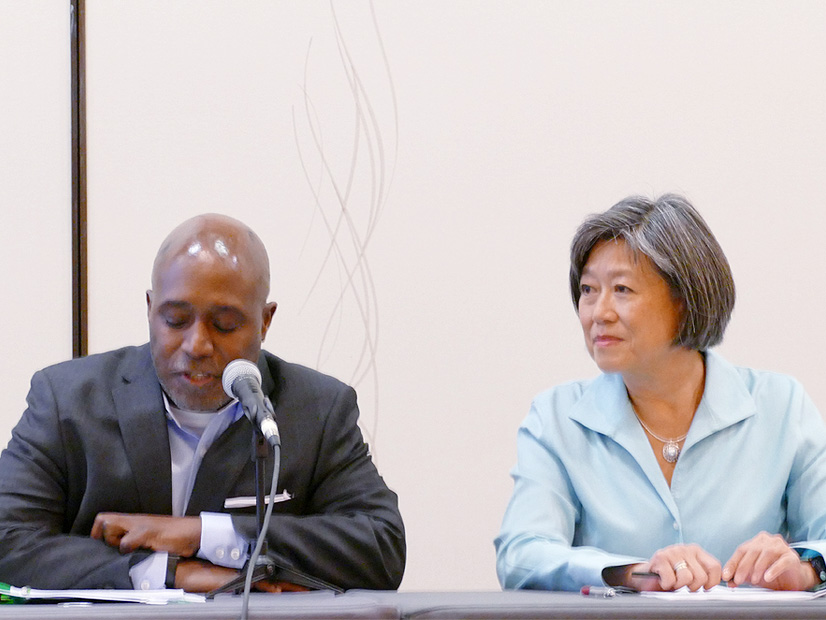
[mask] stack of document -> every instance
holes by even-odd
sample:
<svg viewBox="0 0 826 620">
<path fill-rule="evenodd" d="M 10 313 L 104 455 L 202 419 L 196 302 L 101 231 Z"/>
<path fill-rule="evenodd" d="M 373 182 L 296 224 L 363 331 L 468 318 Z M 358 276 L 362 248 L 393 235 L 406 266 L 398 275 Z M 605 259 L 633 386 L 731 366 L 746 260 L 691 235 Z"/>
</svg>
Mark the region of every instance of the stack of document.
<svg viewBox="0 0 826 620">
<path fill-rule="evenodd" d="M 203 595 L 188 593 L 181 589 L 137 590 L 96 589 L 86 590 L 43 590 L 26 587 L 15 587 L 0 582 L 0 602 L 7 603 L 12 603 L 32 601 L 52 601 L 56 602 L 69 601 L 131 602 L 135 603 L 158 604 L 189 602 L 200 603 L 206 600 Z"/>
</svg>

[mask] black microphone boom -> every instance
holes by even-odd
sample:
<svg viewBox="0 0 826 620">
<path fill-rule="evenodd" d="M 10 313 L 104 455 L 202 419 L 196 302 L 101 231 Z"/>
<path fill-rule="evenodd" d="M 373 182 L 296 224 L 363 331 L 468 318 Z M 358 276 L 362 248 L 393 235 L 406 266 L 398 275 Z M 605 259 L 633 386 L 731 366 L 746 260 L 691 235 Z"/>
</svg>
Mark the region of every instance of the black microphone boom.
<svg viewBox="0 0 826 620">
<path fill-rule="evenodd" d="M 278 428 L 275 421 L 273 407 L 269 399 L 263 393 L 261 389 L 261 375 L 256 365 L 247 359 L 236 359 L 228 364 L 225 368 L 222 377 L 222 384 L 225 391 L 230 397 L 238 399 L 245 413 L 252 423 L 261 431 L 268 443 L 274 447 L 280 446 L 280 438 Z"/>
</svg>

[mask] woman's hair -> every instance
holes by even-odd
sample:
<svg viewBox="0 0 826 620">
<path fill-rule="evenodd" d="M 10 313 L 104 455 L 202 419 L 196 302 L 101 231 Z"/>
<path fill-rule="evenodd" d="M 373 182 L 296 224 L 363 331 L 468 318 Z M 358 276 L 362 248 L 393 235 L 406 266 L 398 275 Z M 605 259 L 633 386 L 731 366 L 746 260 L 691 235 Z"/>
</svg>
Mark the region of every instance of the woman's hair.
<svg viewBox="0 0 826 620">
<path fill-rule="evenodd" d="M 574 305 L 578 310 L 582 272 L 593 248 L 600 241 L 623 240 L 635 256 L 644 255 L 649 259 L 668 285 L 675 299 L 682 303 L 682 313 L 680 325 L 674 344 L 696 350 L 705 350 L 721 342 L 735 302 L 735 287 L 730 267 L 722 249 L 704 220 L 686 198 L 673 194 L 667 194 L 653 200 L 640 196 L 631 196 L 621 201 L 603 213 L 591 215 L 578 228 L 571 245 L 570 287 Z"/>
</svg>

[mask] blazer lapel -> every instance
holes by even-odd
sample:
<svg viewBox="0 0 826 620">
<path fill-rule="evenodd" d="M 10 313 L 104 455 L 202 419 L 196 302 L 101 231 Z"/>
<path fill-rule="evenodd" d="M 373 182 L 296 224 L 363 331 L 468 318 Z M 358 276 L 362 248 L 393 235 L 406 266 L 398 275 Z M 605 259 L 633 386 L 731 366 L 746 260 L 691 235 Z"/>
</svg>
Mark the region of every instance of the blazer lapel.
<svg viewBox="0 0 826 620">
<path fill-rule="evenodd" d="M 196 515 L 203 511 L 216 512 L 224 512 L 224 500 L 243 487 L 239 482 L 246 467 L 254 464 L 253 441 L 254 434 L 253 427 L 245 415 L 234 423 L 214 442 L 205 455 L 201 463 L 186 511 L 187 515 Z M 262 375 L 262 391 L 269 396 L 275 406 L 275 382 L 262 351 L 259 358 L 258 367 Z M 244 494 L 255 495 L 254 481 L 251 477 L 249 489 Z M 267 476 L 271 475 L 272 459 L 268 457 Z"/>
<path fill-rule="evenodd" d="M 259 360 L 257 365 L 262 376 L 262 390 L 270 399 L 274 407 L 277 407 L 276 379 L 281 377 L 274 377 L 271 372 L 263 351 L 259 356 Z"/>
<path fill-rule="evenodd" d="M 205 455 L 200 465 L 186 511 L 186 515 L 197 515 L 204 511 L 209 512 L 224 512 L 224 501 L 235 489 L 244 469 L 252 460 L 252 444 L 253 436 L 252 427 L 246 416 L 242 416 L 217 438 Z"/>
<path fill-rule="evenodd" d="M 127 458 L 132 470 L 142 510 L 150 514 L 171 514 L 171 460 L 167 424 L 161 390 L 150 356 L 148 345 L 140 348 L 140 353 L 133 366 L 123 373 L 123 384 L 112 392 Z"/>
</svg>

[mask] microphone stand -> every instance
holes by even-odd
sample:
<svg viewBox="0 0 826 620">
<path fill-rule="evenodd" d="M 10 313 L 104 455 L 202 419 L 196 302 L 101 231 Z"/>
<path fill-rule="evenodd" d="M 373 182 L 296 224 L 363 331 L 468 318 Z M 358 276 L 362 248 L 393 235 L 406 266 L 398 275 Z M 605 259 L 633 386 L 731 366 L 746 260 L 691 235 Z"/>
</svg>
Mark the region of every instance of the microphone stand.
<svg viewBox="0 0 826 620">
<path fill-rule="evenodd" d="M 269 557 L 267 553 L 267 542 L 266 537 L 263 533 L 266 513 L 266 462 L 270 446 L 257 424 L 252 424 L 255 430 L 252 443 L 252 458 L 255 462 L 256 502 L 256 513 L 257 521 L 256 536 L 250 540 L 250 549 L 254 549 L 258 540 L 263 536 L 260 552 L 254 559 L 254 565 L 252 575 L 252 583 L 271 578 L 275 575 L 276 565 Z M 238 576 L 222 586 L 211 591 L 205 595 L 208 600 L 221 593 L 230 592 L 238 593 L 244 589 L 250 566 L 248 561 Z M 276 488 L 280 454 L 280 445 L 276 446 L 272 487 L 273 493 Z M 265 402 L 271 409 L 271 402 L 267 398 Z"/>
</svg>

